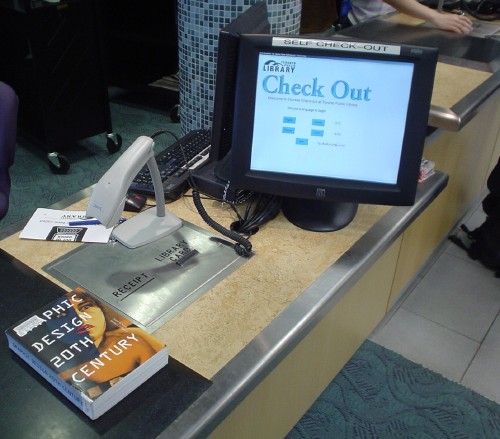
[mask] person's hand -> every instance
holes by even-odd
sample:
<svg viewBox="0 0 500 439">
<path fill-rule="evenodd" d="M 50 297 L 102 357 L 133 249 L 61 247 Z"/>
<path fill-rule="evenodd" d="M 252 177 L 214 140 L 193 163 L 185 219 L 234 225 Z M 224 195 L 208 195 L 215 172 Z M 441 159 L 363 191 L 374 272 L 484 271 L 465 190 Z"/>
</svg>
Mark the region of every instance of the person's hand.
<svg viewBox="0 0 500 439">
<path fill-rule="evenodd" d="M 457 33 L 462 34 L 468 34 L 473 31 L 473 26 L 471 20 L 465 16 L 451 13 L 442 13 L 435 10 L 435 14 L 433 14 L 429 21 L 435 26 L 440 29 Z"/>
</svg>

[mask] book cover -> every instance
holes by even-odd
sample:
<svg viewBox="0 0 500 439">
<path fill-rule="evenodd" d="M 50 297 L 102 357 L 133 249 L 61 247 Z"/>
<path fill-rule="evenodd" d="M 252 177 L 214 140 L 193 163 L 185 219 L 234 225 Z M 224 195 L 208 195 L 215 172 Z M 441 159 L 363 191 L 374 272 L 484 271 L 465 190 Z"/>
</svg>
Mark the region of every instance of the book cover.
<svg viewBox="0 0 500 439">
<path fill-rule="evenodd" d="M 92 419 L 99 417 L 168 363 L 168 348 L 153 336 L 135 325 L 122 315 L 83 289 L 77 288 L 36 311 L 6 331 L 9 347 L 73 403 Z"/>
</svg>

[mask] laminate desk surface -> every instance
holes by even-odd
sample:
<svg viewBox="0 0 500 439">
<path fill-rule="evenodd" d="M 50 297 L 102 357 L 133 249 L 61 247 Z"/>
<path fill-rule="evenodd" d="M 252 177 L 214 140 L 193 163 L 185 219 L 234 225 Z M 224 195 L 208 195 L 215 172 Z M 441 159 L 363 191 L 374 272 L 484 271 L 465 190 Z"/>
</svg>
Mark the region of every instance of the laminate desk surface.
<svg viewBox="0 0 500 439">
<path fill-rule="evenodd" d="M 376 40 L 391 45 L 405 44 L 428 47 L 438 47 L 439 55 L 430 112 L 429 125 L 451 131 L 459 131 L 476 115 L 481 105 L 493 94 L 500 84 L 500 42 L 482 36 L 479 30 L 484 23 L 478 23 L 472 35 L 462 35 L 437 29 L 417 19 L 401 14 L 397 14 L 386 18 L 377 18 L 340 31 L 340 36 L 351 38 Z M 499 24 L 488 24 L 494 28 Z"/>
<path fill-rule="evenodd" d="M 211 386 L 168 433 L 167 437 L 184 436 L 186 428 L 198 432 L 205 431 L 227 414 L 226 408 L 234 405 L 246 394 L 242 389 L 253 385 L 248 383 L 275 361 L 278 355 L 274 351 L 290 341 L 288 326 L 294 326 L 293 339 L 303 330 L 303 319 L 311 320 L 310 313 L 306 317 L 301 314 L 304 303 L 314 300 L 323 304 L 325 299 L 331 302 L 350 285 L 345 280 L 353 281 L 367 266 L 360 260 L 373 262 L 446 186 L 445 177 L 439 175 L 428 183 L 420 197 L 419 205 L 411 208 L 395 208 L 361 205 L 357 216 L 347 228 L 333 233 L 314 233 L 301 230 L 292 225 L 281 215 L 266 225 L 252 238 L 255 254 L 250 260 L 178 315 L 156 331 L 155 335 L 169 345 L 172 358 L 213 382 Z M 436 75 L 433 103 L 446 107 L 453 105 L 490 77 L 489 73 L 439 63 Z M 0 242 L 0 248 L 56 283 L 42 268 L 49 263 L 72 250 L 79 244 L 19 240 L 17 233 Z M 166 207 L 187 221 L 208 229 L 197 213 L 190 198 L 186 197 Z M 233 219 L 230 209 L 205 201 L 207 209 L 215 220 L 228 226 Z M 64 207 L 70 210 L 86 210 L 86 199 Z M 287 340 L 282 340 L 281 332 L 276 336 L 276 328 L 286 332 Z M 467 77 L 457 88 L 456 77 Z M 322 314 L 317 305 L 312 305 L 314 314 Z M 284 320 L 287 324 L 286 330 L 279 326 Z M 264 351 L 267 357 L 263 360 L 258 358 Z"/>
<path fill-rule="evenodd" d="M 18 363 L 14 368 L 4 339 L 3 360 L 10 369 L 3 397 L 3 405 L 9 408 L 9 431 L 19 434 L 19 430 L 44 432 L 49 427 L 16 422 L 15 407 L 23 407 L 28 415 L 42 404 L 48 412 L 33 412 L 33 422 L 60 422 L 60 431 L 74 431 L 77 436 L 86 432 L 85 437 L 119 437 L 124 430 L 143 437 L 155 437 L 160 431 L 163 437 L 204 437 L 248 391 L 252 391 L 262 372 L 281 359 L 292 346 L 302 338 L 321 315 L 333 306 L 446 186 L 448 177 L 439 172 L 418 187 L 416 204 L 411 207 L 361 206 L 354 221 L 343 230 L 331 233 L 316 233 L 300 230 L 280 216 L 263 227 L 252 239 L 256 255 L 157 331 L 155 335 L 169 345 L 172 363 L 121 403 L 120 407 L 94 422 L 89 421 L 68 403 L 57 401 L 57 393 L 39 385 L 41 379 L 30 368 Z M 21 274 L 11 281 L 12 291 L 5 300 L 4 313 L 16 309 L 16 321 L 48 301 L 44 296 L 56 294 L 50 285 L 62 291 L 70 288 L 57 284 L 41 267 L 82 244 L 23 240 L 15 233 L 0 242 L 0 248 L 15 259 L 6 264 L 4 254 L 0 254 L 0 270 Z M 186 221 L 205 227 L 190 198 L 186 197 L 167 207 Z M 208 201 L 206 207 L 216 221 L 226 225 L 233 219 L 230 209 Z M 64 207 L 70 210 L 85 210 L 87 198 Z M 22 276 L 24 269 L 17 270 L 18 260 L 29 266 L 25 281 Z M 38 377 L 30 380 L 29 374 Z M 34 403 L 31 394 L 38 398 Z"/>
<path fill-rule="evenodd" d="M 281 214 L 274 220 L 262 227 L 260 231 L 251 238 L 255 254 L 243 265 L 191 305 L 156 331 L 155 335 L 169 346 L 171 356 L 206 378 L 210 378 L 216 373 L 345 252 L 388 211 L 389 207 L 361 205 L 353 222 L 343 230 L 332 233 L 314 233 L 299 229 L 287 221 Z M 69 289 L 44 271 L 42 267 L 75 248 L 79 244 L 41 241 L 21 240 L 15 234 L 0 242 L 0 248 L 64 288 Z M 190 196 L 166 206 L 185 220 L 210 230 L 204 223 L 195 209 Z M 227 226 L 235 219 L 230 209 L 213 202 L 205 202 L 207 209 L 217 222 Z M 86 199 L 68 207 L 68 210 L 86 210 Z"/>
<path fill-rule="evenodd" d="M 209 379 L 216 373 L 297 297 L 322 273 L 329 267 L 387 212 L 388 207 L 361 205 L 359 211 L 354 220 L 346 229 L 332 233 L 314 233 L 301 230 L 291 224 L 281 215 L 266 225 L 252 238 L 255 254 L 249 261 L 181 313 L 159 329 L 155 335 L 169 345 L 172 357 Z M 58 243 L 20 240 L 16 234 L 0 242 L 0 247 L 15 257 L 61 286 L 68 289 L 43 271 L 42 267 L 75 248 L 76 243 Z M 434 99 L 444 106 L 459 100 L 491 75 L 487 73 L 456 66 L 438 63 Z M 210 230 L 197 213 L 190 197 L 185 197 L 167 207 L 189 222 Z M 211 215 L 222 224 L 228 226 L 234 219 L 230 209 L 210 202 L 207 207 Z M 69 210 L 86 210 L 86 199 L 68 207 Z M 453 86 L 456 76 L 467 75 L 468 80 L 459 87 Z"/>
<path fill-rule="evenodd" d="M 450 108 L 482 84 L 493 75 L 492 73 L 477 70 L 465 67 L 438 62 L 435 77 L 433 94 L 431 100 L 432 104 L 445 108 Z"/>
</svg>

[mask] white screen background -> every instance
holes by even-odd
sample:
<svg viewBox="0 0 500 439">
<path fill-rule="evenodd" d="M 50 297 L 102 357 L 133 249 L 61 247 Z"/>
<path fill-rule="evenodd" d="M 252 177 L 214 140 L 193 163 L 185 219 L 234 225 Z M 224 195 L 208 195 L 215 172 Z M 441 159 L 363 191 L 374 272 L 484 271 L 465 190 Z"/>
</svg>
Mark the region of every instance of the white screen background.
<svg viewBox="0 0 500 439">
<path fill-rule="evenodd" d="M 251 169 L 258 170 L 386 183 L 394 184 L 397 179 L 413 70 L 413 64 L 401 62 L 294 56 L 262 53 L 259 59 L 251 163 Z M 264 92 L 263 79 L 269 75 L 280 77 L 287 84 L 311 85 L 315 82 L 322 86 L 323 97 Z M 341 93 L 345 90 L 344 82 L 360 99 L 339 99 L 332 96 L 330 88 L 337 81 L 343 81 L 337 90 Z M 269 61 L 295 66 L 293 73 L 269 72 L 264 71 L 264 64 Z M 272 78 L 268 83 L 274 92 L 277 79 Z M 366 95 L 370 100 L 364 100 L 366 88 L 370 90 Z"/>
</svg>

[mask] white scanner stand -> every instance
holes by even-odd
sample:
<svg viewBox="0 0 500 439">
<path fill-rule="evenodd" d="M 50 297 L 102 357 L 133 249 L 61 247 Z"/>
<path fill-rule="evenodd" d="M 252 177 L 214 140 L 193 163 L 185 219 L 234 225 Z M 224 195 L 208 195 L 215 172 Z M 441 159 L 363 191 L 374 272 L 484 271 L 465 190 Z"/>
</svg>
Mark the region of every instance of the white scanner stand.
<svg viewBox="0 0 500 439">
<path fill-rule="evenodd" d="M 135 248 L 149 243 L 171 234 L 182 226 L 182 220 L 170 212 L 166 212 L 163 187 L 159 171 L 154 154 L 154 142 L 152 138 L 144 136 L 140 136 L 118 159 L 113 165 L 103 176 L 96 185 L 89 201 L 86 213 L 88 217 L 96 218 L 107 227 L 112 227 L 118 223 L 124 208 L 127 192 L 134 178 L 146 163 L 151 174 L 154 187 L 156 202 L 156 209 L 147 209 L 115 227 L 112 236 L 128 248 Z"/>
</svg>

